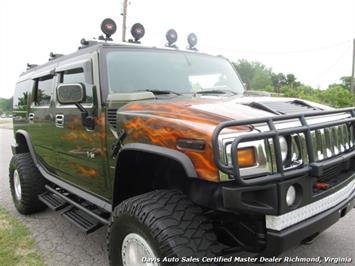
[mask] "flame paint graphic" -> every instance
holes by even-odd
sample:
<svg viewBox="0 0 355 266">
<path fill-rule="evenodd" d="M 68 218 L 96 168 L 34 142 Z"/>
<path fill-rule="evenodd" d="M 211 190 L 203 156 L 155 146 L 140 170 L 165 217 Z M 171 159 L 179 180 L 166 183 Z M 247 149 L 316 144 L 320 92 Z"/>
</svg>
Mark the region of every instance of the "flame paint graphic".
<svg viewBox="0 0 355 266">
<path fill-rule="evenodd" d="M 71 163 L 70 165 L 73 169 L 77 169 L 77 171 L 80 176 L 87 177 L 96 177 L 98 176 L 98 172 L 94 169 L 77 163 Z"/>
<path fill-rule="evenodd" d="M 76 145 L 74 150 L 69 151 L 70 153 L 79 155 L 84 156 L 89 152 L 99 156 L 106 156 L 106 150 L 105 145 L 106 133 L 105 129 L 106 123 L 105 115 L 106 114 L 102 113 L 95 119 L 96 129 L 97 130 L 89 132 L 83 127 L 81 119 L 77 116 L 70 117 L 70 122 L 66 124 L 67 133 L 63 135 L 62 139 L 66 141 L 72 142 Z M 96 169 L 91 168 L 77 163 L 71 165 L 74 169 L 78 169 L 79 175 L 90 177 L 100 176 Z"/>
<path fill-rule="evenodd" d="M 97 172 L 96 170 L 92 168 L 86 167 L 79 165 L 77 165 L 77 169 L 78 167 L 79 172 L 82 176 L 95 177 L 99 174 Z"/>
<path fill-rule="evenodd" d="M 171 102 L 157 104 L 153 102 L 135 103 L 130 104 L 121 109 L 119 113 L 119 125 L 127 130 L 127 137 L 126 142 L 138 142 L 149 143 L 172 149 L 179 150 L 176 145 L 177 139 L 182 138 L 187 139 L 204 140 L 206 144 L 204 151 L 181 149 L 180 151 L 185 153 L 191 160 L 199 177 L 209 181 L 218 182 L 219 179 L 218 170 L 213 161 L 212 138 L 212 134 L 215 126 L 222 122 L 227 120 L 228 118 L 207 112 L 184 107 L 180 100 L 178 104 Z M 246 130 L 246 127 L 237 127 L 233 130 Z M 186 104 L 190 105 L 194 101 L 189 100 Z M 197 103 L 201 103 L 200 99 Z"/>
</svg>

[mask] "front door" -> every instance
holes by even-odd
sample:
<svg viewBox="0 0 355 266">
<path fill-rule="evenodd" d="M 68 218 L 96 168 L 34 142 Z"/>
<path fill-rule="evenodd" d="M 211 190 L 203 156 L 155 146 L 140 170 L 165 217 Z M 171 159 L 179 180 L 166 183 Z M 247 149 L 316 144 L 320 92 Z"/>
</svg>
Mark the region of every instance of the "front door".
<svg viewBox="0 0 355 266">
<path fill-rule="evenodd" d="M 105 198 L 105 191 L 107 191 L 106 167 L 105 164 L 106 160 L 105 137 L 105 121 L 104 116 L 100 114 L 100 109 L 97 103 L 97 95 L 95 83 L 92 77 L 91 59 L 89 58 L 80 63 L 62 65 L 56 69 L 59 80 L 59 84 L 63 83 L 67 84 L 80 83 L 84 85 L 86 90 L 86 100 L 82 105 L 95 120 L 95 127 L 91 129 L 84 126 L 80 110 L 74 105 L 62 105 L 56 102 L 55 121 L 55 127 L 60 137 L 60 145 L 56 148 L 58 155 L 57 171 L 60 177 L 66 181 L 98 196 Z"/>
</svg>

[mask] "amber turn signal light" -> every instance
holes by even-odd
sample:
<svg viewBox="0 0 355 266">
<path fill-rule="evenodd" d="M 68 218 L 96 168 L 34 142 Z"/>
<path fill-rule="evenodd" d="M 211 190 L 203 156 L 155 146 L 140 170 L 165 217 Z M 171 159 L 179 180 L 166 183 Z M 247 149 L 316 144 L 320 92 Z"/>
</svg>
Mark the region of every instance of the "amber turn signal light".
<svg viewBox="0 0 355 266">
<path fill-rule="evenodd" d="M 240 168 L 255 166 L 256 164 L 256 160 L 255 149 L 252 147 L 248 147 L 244 148 L 239 148 L 237 152 L 238 164 Z"/>
</svg>

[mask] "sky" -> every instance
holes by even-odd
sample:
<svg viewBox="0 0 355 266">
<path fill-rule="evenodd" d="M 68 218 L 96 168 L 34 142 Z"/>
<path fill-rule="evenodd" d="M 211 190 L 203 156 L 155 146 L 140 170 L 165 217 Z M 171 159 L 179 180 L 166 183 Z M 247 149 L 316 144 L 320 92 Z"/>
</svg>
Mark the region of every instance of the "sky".
<svg viewBox="0 0 355 266">
<path fill-rule="evenodd" d="M 349 0 L 197 0 L 130 0 L 128 8 L 127 37 L 130 37 L 130 26 L 137 22 L 143 23 L 146 33 L 142 40 L 143 45 L 165 46 L 165 34 L 168 29 L 175 28 L 178 34 L 177 45 L 181 48 L 187 47 L 186 36 L 191 32 L 198 34 L 198 51 L 214 54 L 221 54 L 233 61 L 244 59 L 260 62 L 271 68 L 274 72 L 293 73 L 303 83 L 324 89 L 330 84 L 337 82 L 341 76 L 351 76 L 352 56 L 352 41 L 355 37 L 355 0 Z M 82 0 L 0 0 L 0 97 L 11 98 L 18 75 L 25 70 L 27 63 L 41 64 L 47 62 L 50 52 L 61 53 L 71 53 L 77 49 L 81 38 L 91 39 L 100 35 L 100 22 L 107 17 L 113 18 L 118 25 L 118 31 L 113 37 L 114 41 L 121 41 L 122 0 L 102 0 L 98 1 Z"/>
</svg>

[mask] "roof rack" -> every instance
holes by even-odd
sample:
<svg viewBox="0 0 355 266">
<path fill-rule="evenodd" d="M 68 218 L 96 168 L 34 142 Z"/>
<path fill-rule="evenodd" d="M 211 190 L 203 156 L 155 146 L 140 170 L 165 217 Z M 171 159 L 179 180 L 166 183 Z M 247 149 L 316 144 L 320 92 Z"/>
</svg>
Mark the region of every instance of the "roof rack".
<svg viewBox="0 0 355 266">
<path fill-rule="evenodd" d="M 38 66 L 38 64 L 33 64 L 27 63 L 27 69 L 25 70 L 28 70 Z"/>
<path fill-rule="evenodd" d="M 78 47 L 78 50 L 92 46 L 98 43 L 97 41 L 87 40 L 84 38 L 82 38 L 80 42 L 81 46 Z"/>
<path fill-rule="evenodd" d="M 51 61 L 56 59 L 64 55 L 62 54 L 56 54 L 52 52 L 51 52 L 49 56 L 50 56 L 49 61 Z"/>
</svg>

